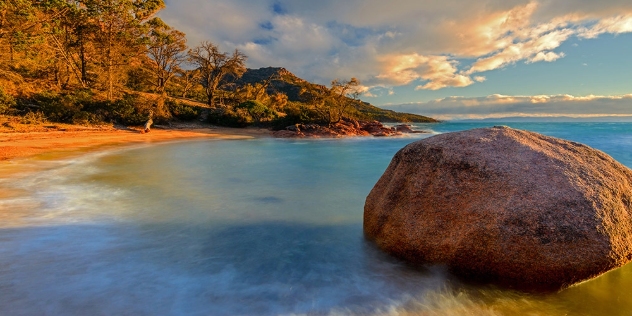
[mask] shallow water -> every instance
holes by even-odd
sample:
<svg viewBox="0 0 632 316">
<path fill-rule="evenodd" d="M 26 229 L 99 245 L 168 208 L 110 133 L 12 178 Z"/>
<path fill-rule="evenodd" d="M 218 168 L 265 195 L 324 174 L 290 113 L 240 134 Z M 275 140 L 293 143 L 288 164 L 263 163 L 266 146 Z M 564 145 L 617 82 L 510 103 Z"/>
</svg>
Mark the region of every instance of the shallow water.
<svg viewBox="0 0 632 316">
<path fill-rule="evenodd" d="M 408 266 L 380 252 L 362 238 L 362 218 L 364 199 L 397 150 L 417 138 L 360 138 L 336 140 L 289 140 L 199 141 L 152 146 L 90 155 L 81 158 L 53 163 L 46 170 L 26 177 L 1 180 L 0 187 L 20 193 L 0 198 L 0 210 L 4 214 L 0 223 L 0 315 L 416 315 L 632 315 L 632 264 L 556 294 L 529 295 L 482 285 L 464 284 L 438 266 L 422 268 Z M 625 164 L 632 167 L 632 124 L 618 123 L 525 123 L 508 125 L 582 142 L 606 152 Z M 444 123 L 427 127 L 439 133 L 494 124 Z"/>
</svg>

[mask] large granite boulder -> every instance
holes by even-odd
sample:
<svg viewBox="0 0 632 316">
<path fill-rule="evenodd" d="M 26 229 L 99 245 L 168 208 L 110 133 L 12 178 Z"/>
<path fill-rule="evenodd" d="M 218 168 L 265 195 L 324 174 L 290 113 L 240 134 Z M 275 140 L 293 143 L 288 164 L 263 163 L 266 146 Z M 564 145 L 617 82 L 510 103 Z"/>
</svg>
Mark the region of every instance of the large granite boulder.
<svg viewBox="0 0 632 316">
<path fill-rule="evenodd" d="M 632 258 L 632 171 L 602 152 L 581 144 L 505 127 L 494 127 L 439 135 L 412 143 L 398 152 L 383 175 L 367 197 L 364 212 L 364 231 L 367 238 L 389 253 L 415 263 L 443 264 L 456 274 L 471 279 L 499 284 L 522 290 L 557 290 L 594 277 L 628 263 Z"/>
</svg>

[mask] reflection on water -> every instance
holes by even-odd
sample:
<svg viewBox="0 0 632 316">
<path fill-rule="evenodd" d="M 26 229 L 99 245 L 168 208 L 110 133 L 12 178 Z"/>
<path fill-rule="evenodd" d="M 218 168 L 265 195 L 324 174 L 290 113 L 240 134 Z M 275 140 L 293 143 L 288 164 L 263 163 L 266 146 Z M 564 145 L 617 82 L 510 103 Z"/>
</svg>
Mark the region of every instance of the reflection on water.
<svg viewBox="0 0 632 316">
<path fill-rule="evenodd" d="M 362 216 L 364 199 L 397 150 L 415 139 L 354 139 L 350 140 L 307 141 L 264 140 L 179 143 L 89 156 L 81 160 L 68 161 L 28 177 L 0 181 L 0 188 L 10 188 L 0 199 L 0 315 L 332 315 L 632 315 L 632 265 L 558 293 L 541 295 L 530 295 L 483 285 L 466 284 L 451 276 L 441 267 L 411 267 L 384 254 L 362 238 Z M 602 149 L 620 148 L 621 144 L 601 138 Z"/>
</svg>

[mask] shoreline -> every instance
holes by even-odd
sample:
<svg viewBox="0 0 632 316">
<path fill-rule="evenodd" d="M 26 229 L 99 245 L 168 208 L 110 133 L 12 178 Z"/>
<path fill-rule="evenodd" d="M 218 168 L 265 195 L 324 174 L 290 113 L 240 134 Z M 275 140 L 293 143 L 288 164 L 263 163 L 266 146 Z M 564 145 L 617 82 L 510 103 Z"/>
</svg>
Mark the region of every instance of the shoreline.
<svg viewBox="0 0 632 316">
<path fill-rule="evenodd" d="M 31 193 L 23 189 L 12 185 L 16 181 L 26 178 L 35 173 L 41 172 L 58 167 L 59 163 L 83 156 L 146 144 L 156 144 L 182 141 L 205 140 L 242 140 L 271 137 L 269 130 L 250 128 L 242 129 L 219 127 L 183 127 L 170 129 L 154 128 L 149 133 L 141 134 L 139 130 L 131 128 L 73 128 L 68 131 L 58 131 L 0 132 L 0 228 L 5 228 L 23 225 L 34 215 L 33 210 L 39 206 L 28 199 Z"/>
<path fill-rule="evenodd" d="M 54 160 L 85 153 L 131 145 L 159 143 L 182 140 L 207 139 L 217 139 L 226 140 L 270 137 L 270 131 L 264 129 L 213 127 L 197 128 L 175 128 L 171 129 L 155 128 L 149 133 L 142 134 L 136 129 L 120 129 L 114 128 L 61 131 L 14 132 L 0 133 L 0 164 L 22 160 Z"/>
</svg>

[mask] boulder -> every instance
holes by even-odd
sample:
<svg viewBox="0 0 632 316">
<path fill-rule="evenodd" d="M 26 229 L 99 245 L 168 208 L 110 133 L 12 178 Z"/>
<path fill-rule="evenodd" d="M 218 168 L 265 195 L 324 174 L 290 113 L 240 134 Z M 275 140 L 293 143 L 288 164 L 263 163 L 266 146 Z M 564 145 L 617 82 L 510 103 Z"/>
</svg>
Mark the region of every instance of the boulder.
<svg viewBox="0 0 632 316">
<path fill-rule="evenodd" d="M 383 136 L 392 136 L 401 135 L 401 133 L 392 128 L 387 127 L 378 121 L 364 122 L 345 118 L 329 126 L 323 126 L 316 124 L 298 124 L 287 126 L 285 130 L 277 131 L 272 133 L 273 137 L 284 138 L 335 138 L 349 136 L 367 136 L 371 135 L 380 137 Z"/>
<path fill-rule="evenodd" d="M 428 133 L 424 131 L 421 131 L 413 130 L 411 126 L 407 124 L 401 124 L 393 127 L 395 130 L 396 131 L 402 133 Z"/>
<path fill-rule="evenodd" d="M 367 238 L 389 253 L 414 263 L 445 265 L 454 273 L 467 279 L 492 283 L 527 291 L 555 291 L 594 277 L 628 263 L 632 258 L 632 171 L 604 153 L 581 144 L 505 127 L 493 127 L 439 135 L 412 143 L 398 152 L 367 198 L 364 211 L 364 231 Z"/>
</svg>

